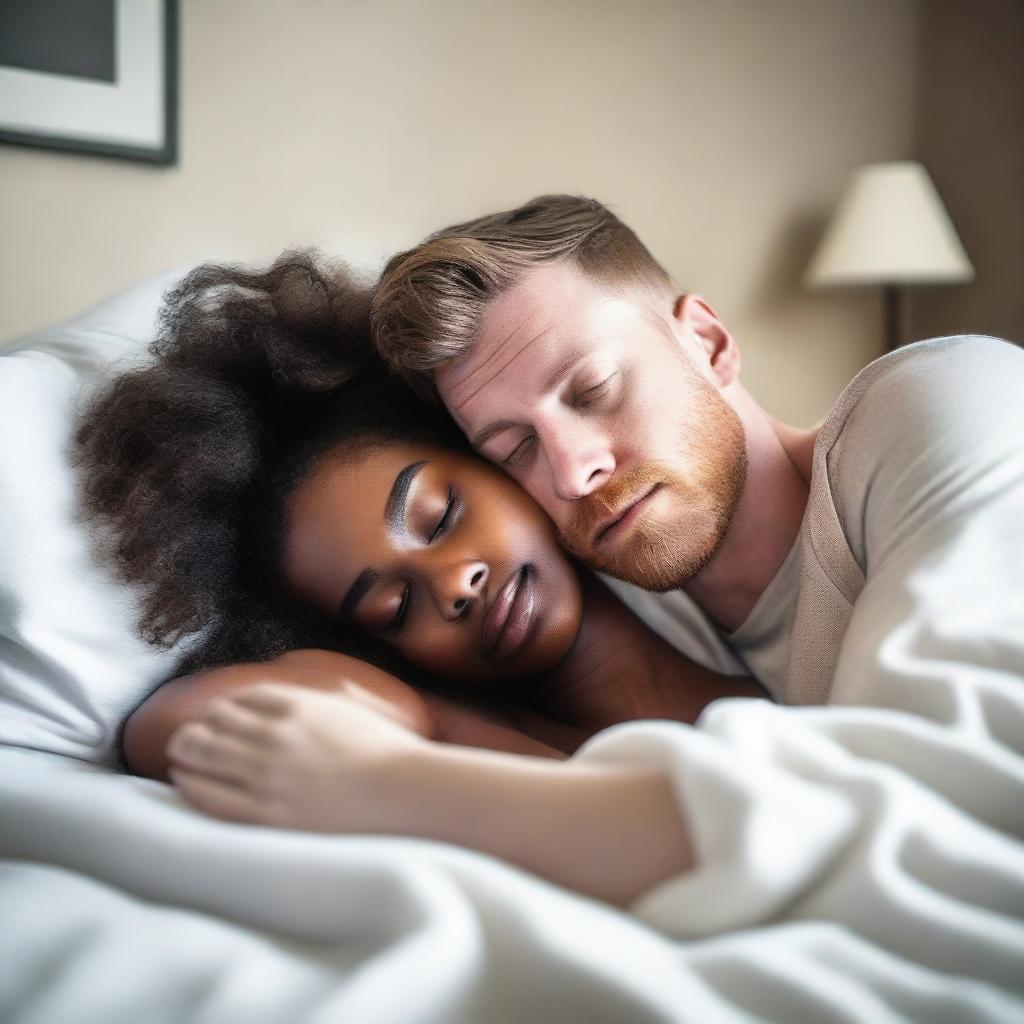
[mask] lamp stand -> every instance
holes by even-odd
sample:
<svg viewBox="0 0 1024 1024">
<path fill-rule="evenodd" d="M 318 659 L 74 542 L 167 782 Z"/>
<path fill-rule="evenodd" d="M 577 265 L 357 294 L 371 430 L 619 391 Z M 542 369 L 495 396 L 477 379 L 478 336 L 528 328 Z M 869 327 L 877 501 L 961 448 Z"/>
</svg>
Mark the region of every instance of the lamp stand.
<svg viewBox="0 0 1024 1024">
<path fill-rule="evenodd" d="M 905 298 L 904 291 L 899 285 L 888 284 L 883 287 L 884 313 L 886 332 L 887 351 L 892 351 L 902 345 L 904 334 L 903 330 Z"/>
</svg>

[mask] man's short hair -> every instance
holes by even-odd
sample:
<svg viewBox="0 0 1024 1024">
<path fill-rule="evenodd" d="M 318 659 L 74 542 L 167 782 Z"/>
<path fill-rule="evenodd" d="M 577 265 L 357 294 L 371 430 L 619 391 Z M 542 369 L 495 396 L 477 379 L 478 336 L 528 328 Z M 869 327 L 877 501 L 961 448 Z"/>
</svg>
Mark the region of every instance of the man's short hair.
<svg viewBox="0 0 1024 1024">
<path fill-rule="evenodd" d="M 672 288 L 671 278 L 632 231 L 605 206 L 592 198 L 547 194 L 517 208 L 479 218 L 441 230 L 416 247 L 391 258 L 376 289 L 370 314 L 374 339 L 383 359 L 422 395 L 438 401 L 432 371 L 467 351 L 473 342 L 488 304 L 516 283 L 523 272 L 535 266 L 559 261 L 570 263 L 595 280 L 613 288 L 637 289 L 662 295 Z"/>
</svg>

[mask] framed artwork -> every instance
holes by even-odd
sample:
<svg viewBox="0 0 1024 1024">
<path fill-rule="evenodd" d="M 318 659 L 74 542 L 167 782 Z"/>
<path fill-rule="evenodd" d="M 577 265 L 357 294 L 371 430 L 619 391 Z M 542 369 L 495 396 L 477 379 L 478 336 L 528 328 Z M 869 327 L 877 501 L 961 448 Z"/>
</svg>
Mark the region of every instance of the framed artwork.
<svg viewBox="0 0 1024 1024">
<path fill-rule="evenodd" d="M 177 162 L 178 0 L 0 0 L 0 142 L 60 149 L 167 164 Z"/>
</svg>

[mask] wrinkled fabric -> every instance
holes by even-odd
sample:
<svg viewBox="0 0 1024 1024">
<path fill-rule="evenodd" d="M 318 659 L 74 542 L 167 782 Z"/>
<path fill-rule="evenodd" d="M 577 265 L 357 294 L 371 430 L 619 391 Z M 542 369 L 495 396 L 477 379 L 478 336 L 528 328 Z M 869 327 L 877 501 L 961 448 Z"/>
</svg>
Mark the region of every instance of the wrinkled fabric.
<svg viewBox="0 0 1024 1024">
<path fill-rule="evenodd" d="M 656 721 L 617 726 L 593 738 L 580 759 L 690 760 L 695 786 L 710 802 L 728 796 L 715 815 L 702 814 L 702 851 L 717 843 L 721 868 L 699 868 L 685 894 L 669 883 L 642 898 L 629 914 L 566 890 L 489 857 L 442 843 L 373 836 L 331 836 L 235 824 L 206 817 L 182 802 L 171 787 L 53 755 L 0 749 L 0 1019 L 18 1024 L 157 1024 L 186 1021 L 198 1024 L 357 1021 L 361 1024 L 521 1024 L 526 1021 L 730 1023 L 755 1020 L 799 1022 L 1010 1022 L 1024 1014 L 1024 996 L 1010 969 L 1021 932 L 1003 909 L 1002 974 L 990 967 L 983 978 L 922 961 L 905 940 L 883 940 L 855 919 L 859 896 L 842 893 L 845 856 L 867 854 L 869 840 L 856 841 L 856 816 L 835 793 L 823 795 L 794 777 L 750 789 L 766 816 L 752 822 L 742 790 L 700 785 L 705 778 L 721 777 L 744 728 L 761 735 L 766 704 L 723 700 L 700 729 Z M 769 816 L 789 808 L 797 819 L 819 814 L 829 828 L 815 839 L 773 832 Z M 737 925 L 757 906 L 760 921 L 710 938 L 680 937 L 704 928 L 722 899 Z M 887 917 L 868 899 L 860 910 L 884 930 L 905 913 L 905 900 Z M 747 870 L 751 894 L 730 894 L 727 875 Z M 942 927 L 959 943 L 965 930 L 950 920 Z M 963 921 L 977 911 L 961 891 Z M 782 741 L 764 745 L 763 758 Z"/>
</svg>

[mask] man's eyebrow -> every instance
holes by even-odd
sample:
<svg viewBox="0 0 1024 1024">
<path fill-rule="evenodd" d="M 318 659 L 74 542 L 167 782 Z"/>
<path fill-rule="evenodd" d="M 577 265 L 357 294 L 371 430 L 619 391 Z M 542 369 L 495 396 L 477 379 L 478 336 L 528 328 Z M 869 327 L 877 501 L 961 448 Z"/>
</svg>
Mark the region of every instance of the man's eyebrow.
<svg viewBox="0 0 1024 1024">
<path fill-rule="evenodd" d="M 470 443 L 474 448 L 478 448 L 494 435 L 504 430 L 517 425 L 516 421 L 502 420 L 489 425 L 471 438 Z"/>
<path fill-rule="evenodd" d="M 558 366 L 546 380 L 543 386 L 543 393 L 545 394 L 555 388 L 569 373 L 575 365 L 586 353 L 586 349 L 578 348 L 571 353 L 569 357 Z"/>
<path fill-rule="evenodd" d="M 587 354 L 585 349 L 577 349 L 554 370 L 545 381 L 542 387 L 542 394 L 546 394 L 555 388 L 570 372 L 583 356 Z M 503 420 L 488 425 L 471 438 L 471 444 L 474 448 L 478 448 L 494 435 L 506 429 L 519 425 L 517 421 Z"/>
<path fill-rule="evenodd" d="M 427 464 L 427 460 L 422 460 L 406 466 L 397 475 L 388 497 L 384 512 L 385 525 L 390 533 L 401 532 L 405 527 L 406 504 L 411 483 L 420 470 Z"/>
<path fill-rule="evenodd" d="M 372 569 L 365 569 L 357 578 L 341 602 L 339 609 L 339 615 L 342 620 L 350 620 L 353 616 L 357 606 L 365 595 L 381 577 L 381 573 Z"/>
</svg>

